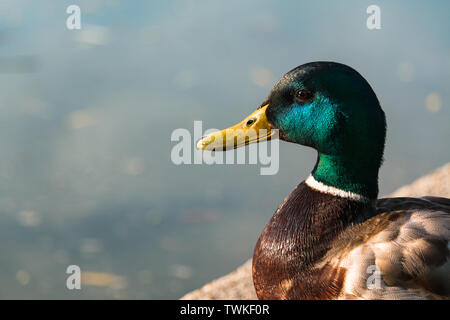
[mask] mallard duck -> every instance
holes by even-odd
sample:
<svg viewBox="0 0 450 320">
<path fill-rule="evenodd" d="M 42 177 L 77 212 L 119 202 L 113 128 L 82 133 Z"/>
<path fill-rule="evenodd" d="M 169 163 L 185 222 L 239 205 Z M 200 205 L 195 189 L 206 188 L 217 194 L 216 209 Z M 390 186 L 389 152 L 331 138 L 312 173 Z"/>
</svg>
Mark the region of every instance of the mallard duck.
<svg viewBox="0 0 450 320">
<path fill-rule="evenodd" d="M 343 64 L 332 62 L 315 62 L 302 65 L 288 72 L 277 82 L 264 102 L 249 116 L 235 126 L 205 136 L 196 144 L 199 149 L 220 151 L 275 138 L 313 148 L 318 151 L 317 161 L 310 175 L 293 190 L 280 205 L 259 236 L 254 251 L 252 269 L 254 286 L 259 299 L 445 299 L 450 297 L 449 239 L 450 235 L 450 199 L 434 197 L 412 198 L 390 198 L 378 199 L 378 173 L 383 160 L 386 130 L 385 115 L 375 94 L 368 82 L 355 70 Z"/>
</svg>

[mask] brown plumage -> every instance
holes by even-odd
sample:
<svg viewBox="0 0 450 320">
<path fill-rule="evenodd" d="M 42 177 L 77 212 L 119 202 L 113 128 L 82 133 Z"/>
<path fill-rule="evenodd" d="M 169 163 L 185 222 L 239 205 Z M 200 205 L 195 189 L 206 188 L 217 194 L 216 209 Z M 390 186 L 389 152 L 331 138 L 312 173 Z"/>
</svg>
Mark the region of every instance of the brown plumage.
<svg viewBox="0 0 450 320">
<path fill-rule="evenodd" d="M 253 260 L 253 276 L 256 293 L 260 299 L 433 299 L 450 297 L 449 247 L 448 242 L 450 235 L 450 200 L 436 197 L 379 199 L 375 206 L 367 202 L 360 202 L 334 196 L 316 191 L 303 182 L 285 199 L 260 235 L 255 248 Z"/>
</svg>

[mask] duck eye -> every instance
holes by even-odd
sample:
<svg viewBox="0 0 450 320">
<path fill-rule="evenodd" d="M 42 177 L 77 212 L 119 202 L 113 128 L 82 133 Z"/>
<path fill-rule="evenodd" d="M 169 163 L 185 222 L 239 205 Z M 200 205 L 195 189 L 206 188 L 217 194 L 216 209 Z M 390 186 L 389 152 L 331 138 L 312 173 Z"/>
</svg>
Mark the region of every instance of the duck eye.
<svg viewBox="0 0 450 320">
<path fill-rule="evenodd" d="M 311 98 L 312 96 L 312 92 L 306 89 L 301 88 L 303 89 L 298 89 L 295 93 L 295 97 L 299 102 L 303 102 Z"/>
<path fill-rule="evenodd" d="M 246 124 L 248 126 L 249 126 L 255 122 L 255 120 L 253 119 L 249 119 Z"/>
</svg>

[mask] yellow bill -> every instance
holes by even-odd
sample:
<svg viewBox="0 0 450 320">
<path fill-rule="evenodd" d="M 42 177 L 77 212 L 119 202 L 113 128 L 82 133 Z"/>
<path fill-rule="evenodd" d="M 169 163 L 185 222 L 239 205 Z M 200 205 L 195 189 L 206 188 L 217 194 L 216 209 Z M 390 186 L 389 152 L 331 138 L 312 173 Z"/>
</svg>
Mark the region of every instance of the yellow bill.
<svg viewBox="0 0 450 320">
<path fill-rule="evenodd" d="M 239 123 L 229 128 L 209 134 L 200 139 L 196 145 L 198 149 L 213 151 L 223 151 L 231 149 L 235 149 L 246 145 L 271 139 L 276 130 L 272 130 L 265 113 L 268 106 L 267 104 L 255 111 Z"/>
</svg>

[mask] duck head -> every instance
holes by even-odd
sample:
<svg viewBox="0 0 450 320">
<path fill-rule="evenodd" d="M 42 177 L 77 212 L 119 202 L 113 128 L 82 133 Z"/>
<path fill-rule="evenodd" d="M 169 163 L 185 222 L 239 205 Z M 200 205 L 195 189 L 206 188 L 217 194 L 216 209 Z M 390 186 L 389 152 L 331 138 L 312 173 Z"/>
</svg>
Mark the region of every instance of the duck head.
<svg viewBox="0 0 450 320">
<path fill-rule="evenodd" d="M 346 65 L 332 62 L 314 62 L 302 65 L 288 72 L 276 83 L 266 100 L 249 116 L 233 127 L 207 135 L 197 143 L 197 148 L 207 150 L 226 150 L 278 137 L 286 141 L 314 148 L 318 151 L 318 160 L 312 172 L 314 179 L 325 185 L 373 199 L 378 195 L 378 171 L 382 161 L 385 140 L 386 126 L 385 115 L 374 92 L 368 83 L 358 72 Z"/>
</svg>

